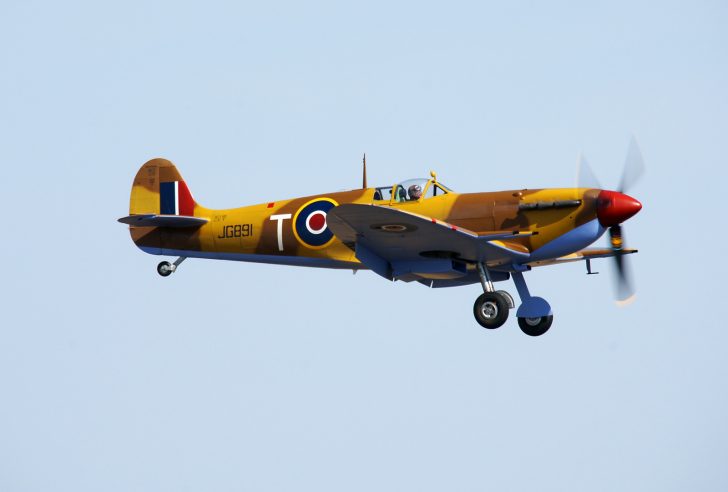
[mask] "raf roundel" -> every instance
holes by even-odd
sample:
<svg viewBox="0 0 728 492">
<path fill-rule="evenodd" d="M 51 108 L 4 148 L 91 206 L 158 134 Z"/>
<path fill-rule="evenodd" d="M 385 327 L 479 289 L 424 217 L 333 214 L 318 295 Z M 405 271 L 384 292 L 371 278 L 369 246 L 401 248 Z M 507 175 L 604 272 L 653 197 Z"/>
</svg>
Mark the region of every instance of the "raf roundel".
<svg viewBox="0 0 728 492">
<path fill-rule="evenodd" d="M 334 236 L 327 226 L 326 217 L 329 210 L 338 205 L 334 200 L 327 198 L 318 198 L 303 205 L 297 212 L 294 217 L 293 224 L 294 234 L 297 240 L 303 245 L 312 249 L 320 249 L 329 245 L 333 241 Z"/>
</svg>

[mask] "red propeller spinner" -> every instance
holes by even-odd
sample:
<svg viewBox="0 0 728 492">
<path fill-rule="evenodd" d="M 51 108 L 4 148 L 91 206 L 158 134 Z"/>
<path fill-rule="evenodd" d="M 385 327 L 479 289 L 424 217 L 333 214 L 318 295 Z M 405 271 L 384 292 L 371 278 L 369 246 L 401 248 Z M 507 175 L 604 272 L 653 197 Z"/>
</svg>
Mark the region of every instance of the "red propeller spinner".
<svg viewBox="0 0 728 492">
<path fill-rule="evenodd" d="M 597 205 L 597 216 L 602 226 L 608 227 L 620 224 L 633 216 L 641 210 L 642 205 L 639 201 L 628 195 L 617 191 L 602 190 L 598 196 Z"/>
</svg>

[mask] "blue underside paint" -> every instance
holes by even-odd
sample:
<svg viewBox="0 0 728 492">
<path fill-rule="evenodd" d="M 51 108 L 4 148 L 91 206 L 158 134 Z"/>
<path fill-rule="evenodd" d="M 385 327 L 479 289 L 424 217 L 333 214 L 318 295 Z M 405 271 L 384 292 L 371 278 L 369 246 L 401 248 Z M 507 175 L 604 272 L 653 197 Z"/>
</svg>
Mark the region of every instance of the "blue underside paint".
<svg viewBox="0 0 728 492">
<path fill-rule="evenodd" d="M 297 257 L 287 256 L 232 253 L 206 252 L 182 250 L 144 247 L 140 247 L 141 250 L 147 253 L 155 255 L 180 256 L 191 258 L 216 259 L 221 260 L 237 261 L 298 266 L 326 268 L 351 269 L 362 270 L 368 268 L 364 265 L 356 262 L 348 262 L 322 258 Z"/>
<path fill-rule="evenodd" d="M 450 259 L 421 259 L 423 260 L 403 261 L 397 261 L 392 263 L 393 275 L 395 277 L 412 273 L 415 274 L 436 274 L 447 275 L 453 278 L 463 277 L 467 272 L 464 268 L 455 268 L 460 263 L 454 262 Z"/>
<path fill-rule="evenodd" d="M 433 280 L 427 279 L 418 280 L 421 284 L 434 288 L 456 287 L 480 283 L 480 279 L 478 274 L 472 272 L 467 275 L 457 279 L 437 279 Z M 490 277 L 493 282 L 499 282 L 508 280 L 510 276 L 509 273 L 491 270 L 490 271 Z"/>
<path fill-rule="evenodd" d="M 557 258 L 580 250 L 588 246 L 602 236 L 606 229 L 599 223 L 598 219 L 594 219 L 562 235 L 546 244 L 532 253 L 529 259 L 530 261 Z"/>
<path fill-rule="evenodd" d="M 387 279 L 391 279 L 391 268 L 388 262 L 369 249 L 364 243 L 364 241 L 359 241 L 356 245 L 356 257 L 371 270 L 383 277 Z"/>
</svg>

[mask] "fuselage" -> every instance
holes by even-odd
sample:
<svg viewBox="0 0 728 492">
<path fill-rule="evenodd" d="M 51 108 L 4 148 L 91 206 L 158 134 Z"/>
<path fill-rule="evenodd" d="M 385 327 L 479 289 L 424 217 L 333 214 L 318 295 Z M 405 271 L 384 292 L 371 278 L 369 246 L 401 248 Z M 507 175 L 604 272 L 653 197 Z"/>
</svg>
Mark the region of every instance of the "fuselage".
<svg viewBox="0 0 728 492">
<path fill-rule="evenodd" d="M 339 241 L 326 227 L 326 212 L 334 206 L 348 203 L 369 204 L 393 208 L 445 222 L 455 227 L 482 234 L 504 231 L 516 231 L 533 234 L 502 241 L 503 246 L 522 253 L 529 261 L 554 258 L 580 250 L 597 240 L 607 230 L 598 217 L 598 205 L 601 190 L 586 188 L 529 189 L 459 194 L 441 186 L 428 196 L 427 191 L 438 184 L 431 179 L 425 186 L 423 196 L 413 201 L 397 195 L 396 186 L 387 198 L 382 196 L 381 188 L 371 188 L 315 195 L 230 209 L 215 210 L 194 204 L 194 217 L 205 217 L 210 221 L 197 229 L 153 227 L 130 227 L 131 235 L 138 247 L 151 254 L 173 255 L 319 267 L 360 269 L 365 268 L 356 257 L 353 246 Z M 500 265 L 501 269 L 508 270 L 508 266 Z"/>
</svg>

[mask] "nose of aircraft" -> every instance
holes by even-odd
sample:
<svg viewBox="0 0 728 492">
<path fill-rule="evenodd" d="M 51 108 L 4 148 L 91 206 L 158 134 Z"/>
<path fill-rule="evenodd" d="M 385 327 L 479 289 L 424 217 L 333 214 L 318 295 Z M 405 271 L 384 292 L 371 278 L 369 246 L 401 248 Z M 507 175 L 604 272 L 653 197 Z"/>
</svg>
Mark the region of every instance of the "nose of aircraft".
<svg viewBox="0 0 728 492">
<path fill-rule="evenodd" d="M 602 226 L 608 227 L 622 223 L 633 216 L 641 210 L 642 205 L 639 201 L 628 195 L 615 191 L 602 190 L 598 196 L 597 205 L 597 217 Z"/>
</svg>

